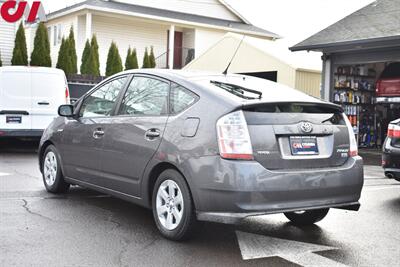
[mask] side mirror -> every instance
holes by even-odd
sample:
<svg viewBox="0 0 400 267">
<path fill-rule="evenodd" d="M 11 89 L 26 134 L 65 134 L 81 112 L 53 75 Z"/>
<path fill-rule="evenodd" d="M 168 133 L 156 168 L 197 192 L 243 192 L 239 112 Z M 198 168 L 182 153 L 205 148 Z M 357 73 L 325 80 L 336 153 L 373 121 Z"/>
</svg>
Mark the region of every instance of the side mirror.
<svg viewBox="0 0 400 267">
<path fill-rule="evenodd" d="M 64 117 L 73 117 L 74 115 L 74 106 L 72 105 L 62 105 L 58 108 L 58 112 L 59 116 Z"/>
</svg>

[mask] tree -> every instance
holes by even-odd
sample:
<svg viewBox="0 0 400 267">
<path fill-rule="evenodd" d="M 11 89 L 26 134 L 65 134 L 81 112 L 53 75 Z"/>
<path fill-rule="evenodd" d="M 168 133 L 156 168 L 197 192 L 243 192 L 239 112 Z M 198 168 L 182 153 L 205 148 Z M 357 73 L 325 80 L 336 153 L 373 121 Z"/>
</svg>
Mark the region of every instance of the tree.
<svg viewBox="0 0 400 267">
<path fill-rule="evenodd" d="M 136 49 L 133 49 L 132 56 L 131 54 L 132 60 L 133 69 L 137 69 L 139 68 L 137 56 L 137 52 Z"/>
<path fill-rule="evenodd" d="M 99 47 L 97 41 L 97 39 L 95 35 L 93 35 L 91 41 L 90 46 L 90 50 L 86 65 L 84 65 L 84 70 L 86 72 L 81 74 L 85 74 L 97 76 L 100 76 L 100 72 L 99 53 L 98 51 Z"/>
<path fill-rule="evenodd" d="M 24 28 L 21 21 L 18 29 L 16 34 L 15 41 L 11 63 L 13 65 L 18 65 L 27 66 L 28 64 L 28 60 L 27 49 L 25 33 Z"/>
<path fill-rule="evenodd" d="M 81 74 L 88 74 L 88 62 L 90 54 L 90 52 L 91 48 L 89 40 L 86 40 L 85 46 L 82 55 L 82 57 L 80 71 Z"/>
<path fill-rule="evenodd" d="M 67 43 L 64 37 L 63 36 L 62 40 L 58 55 L 58 58 L 56 68 L 61 69 L 67 74 L 69 73 L 68 61 L 67 48 Z"/>
<path fill-rule="evenodd" d="M 119 53 L 118 48 L 115 42 L 112 42 L 108 53 L 106 69 L 106 76 L 110 76 L 122 71 L 123 70 L 122 61 Z"/>
<path fill-rule="evenodd" d="M 128 53 L 125 64 L 125 70 L 133 69 L 137 69 L 139 68 L 138 65 L 136 49 L 133 49 L 133 51 L 130 47 L 128 50 Z"/>
<path fill-rule="evenodd" d="M 31 64 L 32 66 L 36 66 L 51 67 L 50 45 L 47 30 L 45 24 L 42 22 L 40 22 L 37 30 L 36 33 L 34 41 L 34 48 L 31 55 Z"/>
<path fill-rule="evenodd" d="M 147 47 L 146 47 L 144 56 L 143 61 L 142 69 L 143 68 L 149 68 L 151 67 L 150 62 L 150 60 Z"/>
<path fill-rule="evenodd" d="M 133 69 L 132 66 L 132 60 L 131 62 L 132 56 L 131 58 L 132 54 L 132 50 L 129 46 L 129 49 L 128 49 L 126 58 L 125 63 L 125 70 L 128 70 Z"/>
<path fill-rule="evenodd" d="M 155 58 L 153 46 L 151 46 L 151 49 L 149 58 L 150 68 L 154 68 L 156 67 L 156 63 Z"/>
<path fill-rule="evenodd" d="M 66 47 L 67 53 L 67 57 L 69 62 L 67 66 L 68 66 L 68 72 L 65 73 L 72 74 L 76 74 L 77 72 L 77 57 L 75 41 L 73 27 L 71 27 L 70 30 L 69 36 L 67 40 L 67 49 Z"/>
</svg>

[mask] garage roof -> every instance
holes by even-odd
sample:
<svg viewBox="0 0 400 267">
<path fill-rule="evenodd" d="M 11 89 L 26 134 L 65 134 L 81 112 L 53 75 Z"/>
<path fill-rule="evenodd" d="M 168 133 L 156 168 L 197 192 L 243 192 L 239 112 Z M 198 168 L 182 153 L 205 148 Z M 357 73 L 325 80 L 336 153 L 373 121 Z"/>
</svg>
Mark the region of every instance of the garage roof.
<svg viewBox="0 0 400 267">
<path fill-rule="evenodd" d="M 112 1 L 98 0 L 87 0 L 48 14 L 47 19 L 50 20 L 56 18 L 81 10 L 85 9 L 100 10 L 98 11 L 122 12 L 125 14 L 139 14 L 148 16 L 159 20 L 170 21 L 170 20 L 174 21 L 178 20 L 184 23 L 193 24 L 207 25 L 221 28 L 233 31 L 252 35 L 261 37 L 265 37 L 273 39 L 277 39 L 281 37 L 273 32 L 268 31 L 247 23 L 245 21 L 239 22 L 215 18 L 168 10 L 145 6 L 124 3 Z"/>
<path fill-rule="evenodd" d="M 334 47 L 347 46 L 354 49 L 357 44 L 363 45 L 374 42 L 392 42 L 400 39 L 400 0 L 377 0 L 325 29 L 305 40 L 290 48 L 290 50 L 295 51 L 305 50 L 324 51 Z M 357 48 L 363 48 L 361 46 Z"/>
</svg>

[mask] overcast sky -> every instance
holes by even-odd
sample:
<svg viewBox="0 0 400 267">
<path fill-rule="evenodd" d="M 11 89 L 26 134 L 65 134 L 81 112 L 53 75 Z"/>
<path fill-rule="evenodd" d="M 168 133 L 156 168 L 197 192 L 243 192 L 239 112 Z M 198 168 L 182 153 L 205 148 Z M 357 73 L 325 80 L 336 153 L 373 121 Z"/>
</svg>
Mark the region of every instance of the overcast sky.
<svg viewBox="0 0 400 267">
<path fill-rule="evenodd" d="M 374 1 L 372 0 L 224 0 L 230 4 L 253 24 L 257 26 L 276 33 L 284 38 L 277 43 L 280 49 L 276 49 L 275 53 L 280 53 L 282 57 L 290 59 L 292 62 L 300 64 L 305 63 L 311 68 L 320 68 L 320 55 L 316 53 L 312 55 L 300 52 L 296 52 L 294 57 L 288 51 L 288 47 L 292 46 L 350 14 Z M 47 12 L 57 10 L 81 1 L 75 0 L 41 0 Z M 205 1 L 203 0 L 189 0 L 192 1 Z"/>
</svg>

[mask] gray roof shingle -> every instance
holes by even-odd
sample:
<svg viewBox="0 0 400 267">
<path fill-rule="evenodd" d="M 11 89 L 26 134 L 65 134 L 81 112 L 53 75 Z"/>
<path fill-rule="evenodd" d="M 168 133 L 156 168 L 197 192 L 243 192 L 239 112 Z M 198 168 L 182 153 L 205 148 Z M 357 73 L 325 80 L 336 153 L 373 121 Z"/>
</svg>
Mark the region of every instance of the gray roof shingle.
<svg viewBox="0 0 400 267">
<path fill-rule="evenodd" d="M 381 40 L 400 37 L 400 0 L 378 0 L 348 16 L 323 30 L 303 41 L 290 48 L 292 51 L 307 50 L 321 50 L 325 47 L 329 46 L 353 43 L 360 42 L 364 42 L 376 40 Z"/>
<path fill-rule="evenodd" d="M 254 32 L 256 34 L 272 37 L 270 38 L 280 38 L 280 36 L 274 33 L 260 28 L 250 24 L 238 22 L 203 16 L 196 15 L 185 13 L 167 10 L 144 6 L 111 1 L 97 0 L 87 0 L 76 4 L 54 12 L 48 14 L 48 20 L 60 14 L 79 7 L 82 6 L 91 6 L 96 7 L 113 9 L 117 11 L 123 11 L 132 12 L 154 16 L 170 19 L 176 19 L 194 23 L 198 23 L 221 27 L 231 28 L 234 30 Z"/>
</svg>

